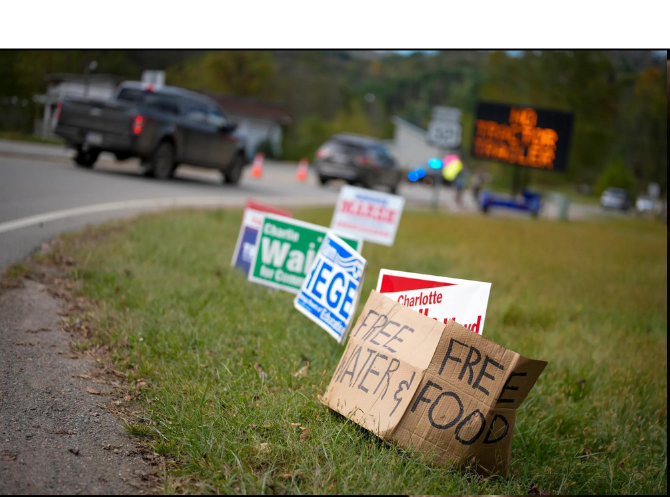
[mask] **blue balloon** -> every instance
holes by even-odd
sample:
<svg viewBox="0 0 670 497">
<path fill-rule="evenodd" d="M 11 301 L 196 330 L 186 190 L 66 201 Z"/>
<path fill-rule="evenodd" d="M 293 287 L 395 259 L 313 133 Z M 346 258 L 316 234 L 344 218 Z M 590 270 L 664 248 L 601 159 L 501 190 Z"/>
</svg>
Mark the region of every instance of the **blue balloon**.
<svg viewBox="0 0 670 497">
<path fill-rule="evenodd" d="M 440 169 L 444 166 L 441 160 L 437 158 L 433 158 L 428 160 L 428 166 L 433 169 Z"/>
<path fill-rule="evenodd" d="M 412 182 L 418 181 L 419 177 L 416 171 L 412 171 L 408 173 L 408 179 Z"/>
<path fill-rule="evenodd" d="M 421 168 L 417 168 L 419 169 L 416 169 L 416 173 L 418 174 L 418 178 L 423 178 L 426 176 L 426 172 L 425 169 Z"/>
</svg>

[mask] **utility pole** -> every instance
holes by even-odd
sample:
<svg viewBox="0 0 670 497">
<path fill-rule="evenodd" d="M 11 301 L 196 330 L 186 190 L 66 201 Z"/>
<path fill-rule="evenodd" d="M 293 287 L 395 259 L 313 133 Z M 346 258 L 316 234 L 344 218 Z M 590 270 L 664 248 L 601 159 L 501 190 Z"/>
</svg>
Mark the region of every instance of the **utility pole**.
<svg viewBox="0 0 670 497">
<path fill-rule="evenodd" d="M 437 106 L 433 108 L 432 119 L 429 124 L 426 139 L 429 144 L 436 146 L 442 155 L 442 161 L 451 149 L 455 149 L 460 145 L 462 133 L 461 126 L 461 110 L 453 108 Z M 442 174 L 439 174 L 440 169 L 438 169 L 438 174 L 434 180 L 433 191 L 433 210 L 437 211 L 439 207 L 439 192 L 442 182 Z"/>
<path fill-rule="evenodd" d="M 98 65 L 97 60 L 96 62 L 95 60 L 90 62 L 86 65 L 84 69 L 84 73 L 86 77 L 86 83 L 84 96 L 87 97 L 89 96 L 90 84 L 90 80 L 91 78 L 90 73 L 96 70 Z"/>
</svg>

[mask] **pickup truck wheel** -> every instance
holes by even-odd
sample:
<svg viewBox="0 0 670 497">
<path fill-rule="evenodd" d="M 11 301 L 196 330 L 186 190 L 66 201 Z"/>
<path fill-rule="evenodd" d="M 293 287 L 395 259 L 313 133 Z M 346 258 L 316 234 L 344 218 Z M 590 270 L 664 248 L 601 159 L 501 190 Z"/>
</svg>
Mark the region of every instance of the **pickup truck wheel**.
<svg viewBox="0 0 670 497">
<path fill-rule="evenodd" d="M 241 155 L 236 155 L 229 167 L 223 174 L 224 183 L 227 184 L 236 185 L 240 180 L 244 164 Z"/>
<path fill-rule="evenodd" d="M 99 156 L 99 151 L 89 149 L 85 150 L 79 148 L 76 155 L 74 159 L 75 163 L 78 167 L 87 168 L 89 169 L 93 167 Z"/>
<path fill-rule="evenodd" d="M 172 177 L 175 169 L 174 150 L 173 146 L 170 143 L 162 142 L 155 151 L 150 160 L 150 169 L 153 173 L 153 176 L 158 179 L 167 179 Z"/>
</svg>

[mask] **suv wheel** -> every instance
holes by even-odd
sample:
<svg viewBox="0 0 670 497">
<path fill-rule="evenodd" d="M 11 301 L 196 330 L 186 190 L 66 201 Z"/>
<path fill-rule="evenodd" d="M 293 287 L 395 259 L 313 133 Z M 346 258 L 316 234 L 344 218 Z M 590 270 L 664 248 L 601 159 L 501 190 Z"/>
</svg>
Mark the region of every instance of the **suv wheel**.
<svg viewBox="0 0 670 497">
<path fill-rule="evenodd" d="M 89 169 L 93 167 L 99 156 L 100 152 L 92 149 L 83 150 L 80 146 L 77 150 L 77 153 L 74 159 L 75 163 L 78 167 L 87 168 Z"/>
<path fill-rule="evenodd" d="M 234 185 L 238 184 L 241 177 L 244 164 L 243 159 L 240 155 L 236 155 L 233 159 L 228 168 L 223 174 L 224 183 Z"/>
<path fill-rule="evenodd" d="M 329 178 L 325 176 L 319 175 L 318 177 L 320 185 L 322 185 L 322 186 L 327 184 L 329 180 Z"/>
<path fill-rule="evenodd" d="M 158 179 L 167 179 L 173 176 L 175 167 L 174 152 L 174 148 L 169 142 L 161 142 L 157 148 L 151 158 L 148 165 L 148 169 L 145 169 L 145 173 L 149 173 Z"/>
<path fill-rule="evenodd" d="M 360 181 L 360 183 L 361 187 L 367 189 L 373 189 L 373 185 L 371 181 L 367 178 L 365 178 Z"/>
</svg>

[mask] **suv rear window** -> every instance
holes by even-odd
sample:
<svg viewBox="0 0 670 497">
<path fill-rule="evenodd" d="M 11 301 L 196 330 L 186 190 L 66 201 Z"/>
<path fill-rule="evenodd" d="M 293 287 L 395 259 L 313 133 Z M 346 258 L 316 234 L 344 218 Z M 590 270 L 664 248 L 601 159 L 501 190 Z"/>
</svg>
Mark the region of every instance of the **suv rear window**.
<svg viewBox="0 0 670 497">
<path fill-rule="evenodd" d="M 355 144 L 342 141 L 337 141 L 333 140 L 328 142 L 323 146 L 330 151 L 348 155 L 361 155 L 365 153 L 365 147 Z"/>
</svg>

